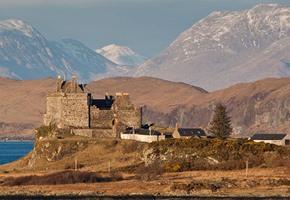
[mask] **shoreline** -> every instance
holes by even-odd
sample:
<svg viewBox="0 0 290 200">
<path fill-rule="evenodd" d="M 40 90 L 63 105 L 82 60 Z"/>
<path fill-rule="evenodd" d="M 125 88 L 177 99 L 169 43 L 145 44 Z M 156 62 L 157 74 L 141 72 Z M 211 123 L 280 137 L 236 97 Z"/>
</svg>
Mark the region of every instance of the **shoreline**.
<svg viewBox="0 0 290 200">
<path fill-rule="evenodd" d="M 88 200 L 92 199 L 96 200 L 100 200 L 107 199 L 105 200 L 113 199 L 111 200 L 120 199 L 139 199 L 143 200 L 152 199 L 156 200 L 160 199 L 164 200 L 185 199 L 191 199 L 200 200 L 205 199 L 209 200 L 220 199 L 226 200 L 237 199 L 245 200 L 243 199 L 257 199 L 270 200 L 274 199 L 285 200 L 283 199 L 288 200 L 290 196 L 274 196 L 276 195 L 268 196 L 250 196 L 244 195 L 246 196 L 230 195 L 226 196 L 220 195 L 212 195 L 208 196 L 198 195 L 170 195 L 148 194 L 134 194 L 114 195 L 92 194 L 54 194 L 50 195 L 40 194 L 10 194 L 6 195 L 0 194 L 0 198 L 3 199 L 16 199 L 14 198 L 20 199 L 18 198 L 25 199 L 51 199 L 51 198 L 55 199 L 64 200 L 75 199 Z"/>
<path fill-rule="evenodd" d="M 35 140 L 0 140 L 0 142 L 4 143 L 9 142 L 35 142 Z"/>
</svg>

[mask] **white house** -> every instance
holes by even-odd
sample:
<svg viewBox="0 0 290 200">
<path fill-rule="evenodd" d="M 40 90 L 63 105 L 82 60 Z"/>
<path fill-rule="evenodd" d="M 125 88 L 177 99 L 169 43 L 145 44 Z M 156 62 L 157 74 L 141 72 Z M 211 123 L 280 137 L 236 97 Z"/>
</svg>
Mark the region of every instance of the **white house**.
<svg viewBox="0 0 290 200">
<path fill-rule="evenodd" d="M 278 145 L 289 146 L 290 144 L 290 134 L 254 134 L 250 139 L 256 142 L 262 142 L 274 144 Z"/>
</svg>

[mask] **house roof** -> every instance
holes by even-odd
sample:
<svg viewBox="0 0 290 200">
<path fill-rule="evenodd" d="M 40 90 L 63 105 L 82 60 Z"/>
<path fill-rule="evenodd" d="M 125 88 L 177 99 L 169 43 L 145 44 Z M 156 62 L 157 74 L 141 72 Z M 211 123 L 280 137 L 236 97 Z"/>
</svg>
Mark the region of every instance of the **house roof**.
<svg viewBox="0 0 290 200">
<path fill-rule="evenodd" d="M 206 136 L 206 135 L 203 129 L 199 128 L 178 128 L 178 131 L 181 137 L 190 137 L 197 136 L 199 137 Z"/>
<path fill-rule="evenodd" d="M 145 135 L 162 135 L 161 134 L 159 131 L 155 130 L 151 130 L 151 133 L 152 134 L 150 134 L 150 130 L 149 129 L 145 129 L 142 128 L 138 129 L 137 130 L 137 134 Z"/>
<path fill-rule="evenodd" d="M 250 138 L 253 140 L 281 140 L 288 134 L 255 134 Z"/>
<path fill-rule="evenodd" d="M 145 129 L 141 128 L 139 129 L 135 129 L 135 134 L 144 135 L 150 135 L 150 131 L 149 129 Z M 151 135 L 162 135 L 161 132 L 160 132 L 156 130 L 151 130 Z M 126 134 L 133 134 L 133 129 L 128 129 L 123 133 Z"/>
<path fill-rule="evenodd" d="M 111 109 L 112 105 L 114 101 L 113 99 L 93 99 L 91 105 L 93 105 L 102 110 Z"/>
</svg>

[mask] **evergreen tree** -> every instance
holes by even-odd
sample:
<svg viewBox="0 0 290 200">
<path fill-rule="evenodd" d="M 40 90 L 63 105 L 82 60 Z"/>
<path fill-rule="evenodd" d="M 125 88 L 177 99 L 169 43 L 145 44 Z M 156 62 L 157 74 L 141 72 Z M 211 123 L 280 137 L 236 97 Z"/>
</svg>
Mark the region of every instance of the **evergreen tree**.
<svg viewBox="0 0 290 200">
<path fill-rule="evenodd" d="M 214 110 L 213 116 L 211 121 L 209 125 L 209 131 L 213 133 L 214 135 L 215 136 L 219 138 L 224 138 L 228 137 L 231 133 L 232 131 L 231 124 L 231 120 L 229 116 L 227 114 L 226 107 L 220 103 L 218 104 L 217 104 Z"/>
</svg>

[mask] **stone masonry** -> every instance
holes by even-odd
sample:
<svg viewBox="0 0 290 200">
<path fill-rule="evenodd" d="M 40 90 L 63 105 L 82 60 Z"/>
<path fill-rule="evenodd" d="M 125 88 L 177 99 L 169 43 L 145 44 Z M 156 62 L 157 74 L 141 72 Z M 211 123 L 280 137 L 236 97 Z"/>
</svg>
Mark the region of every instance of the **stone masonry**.
<svg viewBox="0 0 290 200">
<path fill-rule="evenodd" d="M 73 76 L 71 81 L 63 81 L 59 76 L 56 85 L 56 91 L 47 95 L 46 113 L 44 116 L 44 125 L 56 124 L 58 128 L 70 128 L 77 135 L 102 138 L 103 137 L 119 137 L 121 132 L 125 131 L 126 127 L 131 127 L 140 128 L 142 123 L 142 113 L 141 108 L 136 108 L 130 101 L 128 93 L 116 93 L 115 97 L 106 95 L 105 99 L 93 99 L 92 95 L 86 89 L 83 85 L 77 85 L 75 76 Z"/>
</svg>

